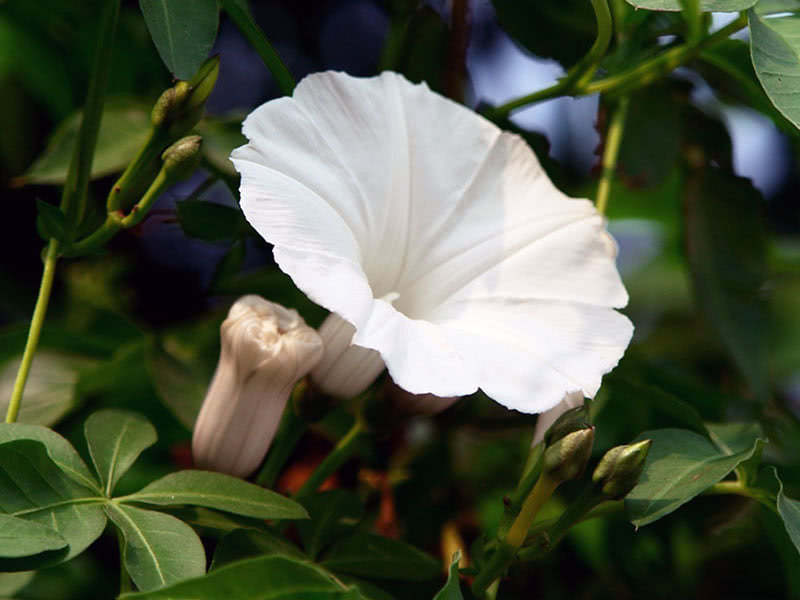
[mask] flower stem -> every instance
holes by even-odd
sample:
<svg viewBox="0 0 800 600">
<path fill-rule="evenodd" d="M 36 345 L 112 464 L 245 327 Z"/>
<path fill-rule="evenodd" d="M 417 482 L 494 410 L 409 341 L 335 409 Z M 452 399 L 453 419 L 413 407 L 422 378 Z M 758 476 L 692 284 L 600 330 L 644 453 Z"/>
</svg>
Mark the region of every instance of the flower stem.
<svg viewBox="0 0 800 600">
<path fill-rule="evenodd" d="M 306 497 L 315 492 L 323 482 L 348 460 L 358 446 L 361 436 L 366 430 L 365 425 L 360 416 L 356 416 L 355 422 L 350 429 L 323 461 L 318 466 L 298 491 L 294 495 L 296 499 Z"/>
<path fill-rule="evenodd" d="M 6 423 L 12 423 L 16 421 L 20 409 L 22 396 L 36 350 L 45 318 L 53 283 L 58 255 L 58 241 L 51 238 L 44 260 L 44 268 L 37 300 L 32 318 L 22 359 L 16 378 L 6 415 Z"/>
<path fill-rule="evenodd" d="M 612 180 L 616 170 L 619 151 L 629 105 L 629 97 L 624 95 L 619 101 L 613 112 L 606 138 L 605 146 L 602 158 L 602 170 L 596 196 L 596 209 L 601 215 L 605 214 L 609 198 Z"/>
<path fill-rule="evenodd" d="M 239 0 L 221 0 L 222 7 L 260 57 L 272 74 L 284 95 L 291 95 L 295 86 L 295 81 L 292 75 L 249 12 L 246 7 L 246 3 Z"/>
<path fill-rule="evenodd" d="M 695 42 L 690 42 L 674 47 L 651 59 L 615 75 L 594 81 L 572 80 L 567 76 L 554 85 L 488 110 L 489 116 L 505 117 L 515 110 L 548 99 L 564 95 L 579 96 L 597 93 L 608 93 L 622 91 L 629 92 L 653 82 L 694 58 L 702 50 L 728 38 L 732 34 L 747 26 L 747 16 L 743 13 L 737 19 L 714 33 Z"/>
<path fill-rule="evenodd" d="M 472 592 L 479 598 L 484 596 L 487 589 L 501 576 L 513 560 L 517 552 L 522 545 L 537 514 L 546 501 L 550 498 L 560 482 L 551 478 L 546 474 L 542 474 L 526 499 L 519 513 L 510 528 L 504 540 L 498 544 L 497 549 L 485 567 L 479 572 L 472 585 Z"/>
<path fill-rule="evenodd" d="M 110 69 L 113 42 L 119 13 L 120 0 L 107 0 L 101 19 L 98 42 L 77 142 L 63 190 L 60 206 L 61 210 L 66 216 L 70 237 L 81 221 L 85 210 L 89 178 L 103 111 L 104 93 Z M 52 238 L 48 244 L 44 259 L 44 266 L 40 287 L 25 346 L 7 411 L 6 423 L 14 423 L 18 416 L 25 387 L 46 315 L 53 284 L 60 243 Z"/>
</svg>

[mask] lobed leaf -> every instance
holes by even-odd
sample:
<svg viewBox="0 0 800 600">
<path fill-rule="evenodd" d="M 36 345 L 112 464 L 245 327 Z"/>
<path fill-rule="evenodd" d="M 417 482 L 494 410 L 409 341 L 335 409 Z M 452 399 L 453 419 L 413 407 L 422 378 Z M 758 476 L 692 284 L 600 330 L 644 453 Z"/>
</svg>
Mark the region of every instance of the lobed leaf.
<svg viewBox="0 0 800 600">
<path fill-rule="evenodd" d="M 96 412 L 90 415 L 84 423 L 84 432 L 91 457 L 104 489 L 104 494 L 110 498 L 117 481 L 133 464 L 142 452 L 157 441 L 157 433 L 152 424 L 143 417 L 133 412 L 109 409 Z"/>
<path fill-rule="evenodd" d="M 294 558 L 283 556 L 265 556 L 258 558 L 240 561 L 210 572 L 205 576 L 178 583 L 158 591 L 122 595 L 119 600 L 214 600 L 225 599 L 250 600 L 358 600 L 362 597 L 355 588 L 347 588 L 327 572 L 315 565 Z"/>
<path fill-rule="evenodd" d="M 138 492 L 118 499 L 125 502 L 138 502 L 156 505 L 192 505 L 215 509 L 260 519 L 303 519 L 309 516 L 300 504 L 277 493 L 229 475 L 214 472 L 195 470 L 187 470 L 170 474 L 148 485 Z"/>
<path fill-rule="evenodd" d="M 50 457 L 44 443 L 33 439 L 18 439 L 0 444 L 0 514 L 26 520 L 55 530 L 69 546 L 69 551 L 55 557 L 57 561 L 69 559 L 79 554 L 101 535 L 106 523 L 101 504 L 103 500 L 96 491 L 80 484 L 61 470 Z M 19 564 L 19 569 L 32 569 L 41 566 L 38 560 Z M 46 562 L 53 562 L 53 557 L 48 555 Z"/>
<path fill-rule="evenodd" d="M 159 512 L 146 510 L 112 502 L 105 506 L 106 514 L 124 535 L 123 561 L 131 578 L 139 589 L 143 591 L 154 590 L 177 582 L 204 574 L 206 565 L 205 551 L 199 538 L 192 528 L 176 518 Z"/>
</svg>

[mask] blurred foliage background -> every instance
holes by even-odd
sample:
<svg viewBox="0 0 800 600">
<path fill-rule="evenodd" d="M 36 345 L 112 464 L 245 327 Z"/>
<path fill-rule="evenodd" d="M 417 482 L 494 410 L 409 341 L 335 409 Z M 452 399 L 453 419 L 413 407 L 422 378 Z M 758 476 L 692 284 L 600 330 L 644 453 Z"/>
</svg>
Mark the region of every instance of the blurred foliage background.
<svg viewBox="0 0 800 600">
<path fill-rule="evenodd" d="M 731 77 L 737 71 L 754 81 L 746 41 L 734 38 L 710 49 L 684 69 L 634 94 L 609 206 L 610 228 L 620 245 L 619 266 L 632 299 L 626 311 L 637 327 L 633 344 L 592 405 L 597 427 L 596 456 L 648 429 L 687 424 L 679 406 L 686 402 L 708 421 L 759 420 L 771 439 L 764 456 L 779 467 L 789 495 L 800 497 L 800 135 L 771 105 L 759 87 Z M 35 361 L 21 420 L 54 426 L 80 448 L 80 424 L 97 407 L 123 407 L 142 412 L 158 426 L 159 441 L 123 480 L 121 493 L 189 462 L 190 427 L 218 357 L 218 327 L 229 304 L 240 294 L 256 293 L 299 310 L 309 323 L 318 326 L 326 312 L 309 302 L 273 264 L 269 247 L 247 226 L 236 206 L 236 176 L 226 154 L 244 140 L 239 132 L 242 115 L 280 92 L 256 54 L 223 14 L 213 52 L 221 59 L 220 76 L 199 131 L 205 138 L 203 171 L 163 195 L 145 223 L 114 238 L 107 253 L 61 263 L 39 353 Z M 481 109 L 538 89 L 583 55 L 595 37 L 589 2 L 544 0 L 529 2 L 473 0 L 468 27 L 450 22 L 451 3 L 365 0 L 252 2 L 253 14 L 296 77 L 328 68 L 366 76 L 388 67 L 444 93 L 459 88 L 466 103 Z M 75 113 L 82 107 L 96 35 L 99 1 L 7 0 L 0 3 L 0 181 L 3 191 L 0 254 L 0 405 L 7 402 L 41 276 L 41 240 L 36 227 L 36 200 L 57 203 L 75 132 Z M 504 590 L 507 598 L 800 598 L 800 558 L 775 514 L 744 498 L 708 496 L 637 532 L 621 515 L 582 523 L 544 562 L 516 565 Z M 357 490 L 375 531 L 404 539 L 448 561 L 453 531 L 467 544 L 499 526 L 504 495 L 516 485 L 536 418 L 506 411 L 478 393 L 434 418 L 416 417 L 368 443 L 332 484 Z M 90 192 L 96 220 L 102 218 L 107 190 L 142 141 L 153 100 L 173 82 L 149 36 L 137 2 L 126 1 L 121 11 L 105 114 Z M 556 100 L 519 111 L 500 125 L 525 135 L 558 186 L 574 196 L 595 197 L 598 155 L 607 123 L 607 104 L 592 97 Z M 39 572 L 14 598 L 43 600 L 107 598 L 115 594 L 117 562 L 114 538 L 106 535 L 78 560 Z M 307 434 L 278 485 L 285 489 L 317 463 L 348 424 L 342 409 Z M 677 15 L 628 9 L 642 35 L 669 36 L 681 22 Z M 396 597 L 431 597 L 435 590 L 411 584 Z M 568 485 L 548 509 L 554 514 L 573 493 Z M 609 62 L 639 59 L 615 53 Z"/>
</svg>

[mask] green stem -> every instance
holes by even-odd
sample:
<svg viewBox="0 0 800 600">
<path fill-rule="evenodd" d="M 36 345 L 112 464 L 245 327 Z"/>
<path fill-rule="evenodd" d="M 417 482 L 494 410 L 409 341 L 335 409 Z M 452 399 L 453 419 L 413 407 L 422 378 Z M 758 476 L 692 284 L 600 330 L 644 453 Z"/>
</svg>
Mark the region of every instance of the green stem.
<svg viewBox="0 0 800 600">
<path fill-rule="evenodd" d="M 590 82 L 586 81 L 568 81 L 566 77 L 553 86 L 519 98 L 497 107 L 487 110 L 489 116 L 505 117 L 514 110 L 548 99 L 563 95 L 579 96 L 597 93 L 628 92 L 644 86 L 665 75 L 694 58 L 702 50 L 727 38 L 747 25 L 746 15 L 742 14 L 739 18 L 712 34 L 694 43 L 688 43 L 674 47 L 651 59 L 616 75 Z"/>
<path fill-rule="evenodd" d="M 306 430 L 306 423 L 296 413 L 292 402 L 288 402 L 286 407 L 281 425 L 262 467 L 255 480 L 257 484 L 263 487 L 272 488 L 289 457 Z"/>
<path fill-rule="evenodd" d="M 598 32 L 595 41 L 587 54 L 575 65 L 555 84 L 551 86 L 494 108 L 486 110 L 489 116 L 506 117 L 515 109 L 563 95 L 568 94 L 571 89 L 584 85 L 591 78 L 610 43 L 613 29 L 613 23 L 607 0 L 591 0 L 596 19 Z"/>
<path fill-rule="evenodd" d="M 624 96 L 619 101 L 612 114 L 606 138 L 602 161 L 602 170 L 596 196 L 596 208 L 601 215 L 605 214 L 610 193 L 611 185 L 616 169 L 620 146 L 629 105 L 629 97 Z"/>
<path fill-rule="evenodd" d="M 152 127 L 145 144 L 140 148 L 138 153 L 112 187 L 107 199 L 107 212 L 111 213 L 120 210 L 126 210 L 132 203 L 131 197 L 137 190 L 141 191 L 142 181 L 145 177 L 152 177 L 151 165 L 155 162 L 169 143 L 171 138 L 162 128 Z"/>
<path fill-rule="evenodd" d="M 348 460 L 356 449 L 361 436 L 366 429 L 361 417 L 357 416 L 351 428 L 322 462 L 314 471 L 294 496 L 298 498 L 306 497 L 315 492 L 323 482 Z"/>
<path fill-rule="evenodd" d="M 69 172 L 62 192 L 61 209 L 67 218 L 67 223 L 71 226 L 77 227 L 82 220 L 87 200 L 88 183 L 102 116 L 105 90 L 110 70 L 113 43 L 119 11 L 120 0 L 107 0 L 101 19 L 99 35 L 94 61 L 76 147 L 73 154 Z"/>
<path fill-rule="evenodd" d="M 687 41 L 694 43 L 701 39 L 703 34 L 702 23 L 703 23 L 699 0 L 680 0 L 687 25 Z"/>
<path fill-rule="evenodd" d="M 37 300 L 31 321 L 22 360 L 16 378 L 6 415 L 6 423 L 12 423 L 16 421 L 20 408 L 22 396 L 39 340 L 46 314 L 53 283 L 58 255 L 58 243 L 55 239 L 51 239 L 44 259 L 44 268 Z"/>
<path fill-rule="evenodd" d="M 91 168 L 103 111 L 104 93 L 110 69 L 112 49 L 119 11 L 119 0 L 107 0 L 101 19 L 99 38 L 77 141 L 63 191 L 60 205 L 70 227 L 76 227 L 82 219 L 85 207 Z M 39 292 L 31 321 L 22 359 L 15 381 L 6 416 L 6 423 L 15 422 L 18 416 L 25 387 L 44 323 L 51 293 L 59 251 L 58 240 L 50 239 L 44 259 L 44 266 Z"/>
<path fill-rule="evenodd" d="M 256 23 L 246 7 L 246 0 L 221 0 L 221 6 L 258 54 L 275 79 L 284 95 L 291 95 L 295 86 L 295 81 L 292 75 L 266 37 L 264 33 Z"/>
<path fill-rule="evenodd" d="M 487 564 L 477 575 L 472 586 L 473 593 L 479 598 L 484 597 L 486 591 L 505 571 L 511 563 L 522 545 L 533 522 L 540 509 L 551 496 L 561 482 L 553 479 L 546 474 L 542 474 L 523 504 L 519 513 L 510 528 L 504 541 L 500 542 L 495 552 Z"/>
</svg>

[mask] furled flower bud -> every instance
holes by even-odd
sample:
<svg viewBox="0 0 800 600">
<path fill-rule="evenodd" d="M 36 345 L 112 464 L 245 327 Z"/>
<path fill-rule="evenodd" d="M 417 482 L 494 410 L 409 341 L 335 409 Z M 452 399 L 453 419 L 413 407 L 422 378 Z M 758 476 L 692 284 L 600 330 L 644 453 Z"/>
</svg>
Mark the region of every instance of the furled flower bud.
<svg viewBox="0 0 800 600">
<path fill-rule="evenodd" d="M 235 302 L 221 326 L 221 350 L 219 362 L 195 426 L 192 445 L 194 460 L 198 467 L 245 477 L 254 471 L 263 460 L 278 426 L 287 401 L 296 382 L 315 366 L 322 354 L 322 342 L 315 330 L 307 326 L 298 313 L 254 295 L 247 295 Z"/>
<path fill-rule="evenodd" d="M 581 475 L 590 457 L 594 440 L 594 427 L 590 426 L 569 433 L 545 449 L 542 472 L 554 481 L 561 482 L 572 480 Z"/>
<path fill-rule="evenodd" d="M 642 473 L 652 440 L 644 440 L 634 444 L 618 446 L 611 449 L 605 454 L 594 471 L 592 479 L 596 487 L 600 489 L 600 493 L 608 500 L 619 500 L 625 497 L 636 485 Z"/>
<path fill-rule="evenodd" d="M 169 178 L 179 180 L 184 178 L 191 174 L 196 168 L 199 163 L 200 157 L 200 150 L 202 143 L 202 137 L 195 135 L 191 135 L 180 139 L 168 147 L 162 154 L 163 169 Z"/>
<path fill-rule="evenodd" d="M 582 392 L 568 392 L 559 404 L 539 415 L 536 423 L 532 445 L 536 445 L 546 438 L 548 446 L 568 433 L 585 427 L 588 421 L 588 415 L 584 405 L 584 396 Z"/>
<path fill-rule="evenodd" d="M 383 370 L 386 366 L 380 354 L 375 350 L 352 344 L 355 327 L 335 313 L 331 313 L 319 329 L 319 333 L 324 343 L 324 355 L 311 374 L 312 381 L 324 393 L 340 398 L 350 398 L 356 396 L 366 390 Z"/>
<path fill-rule="evenodd" d="M 219 57 L 214 56 L 206 61 L 190 81 L 179 81 L 171 88 L 165 90 L 155 103 L 151 115 L 151 120 L 154 126 L 168 129 L 174 135 L 178 136 L 191 130 L 202 118 L 205 102 L 213 89 L 216 82 L 219 70 Z"/>
</svg>

